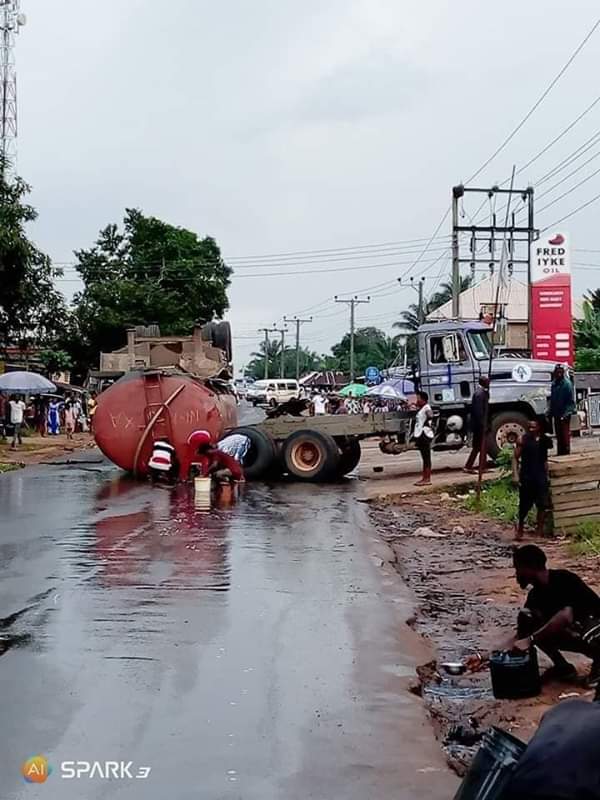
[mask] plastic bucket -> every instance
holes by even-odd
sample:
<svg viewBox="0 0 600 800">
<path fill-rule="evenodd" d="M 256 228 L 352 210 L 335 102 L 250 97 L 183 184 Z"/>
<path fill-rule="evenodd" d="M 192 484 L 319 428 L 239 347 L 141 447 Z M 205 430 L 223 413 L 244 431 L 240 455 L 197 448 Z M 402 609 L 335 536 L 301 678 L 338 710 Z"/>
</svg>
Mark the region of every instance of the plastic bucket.
<svg viewBox="0 0 600 800">
<path fill-rule="evenodd" d="M 209 495 L 211 491 L 212 485 L 212 481 L 210 477 L 194 477 L 194 490 L 196 495 Z"/>
<path fill-rule="evenodd" d="M 487 731 L 470 768 L 453 800 L 500 800 L 516 766 L 526 748 L 526 744 L 510 734 L 498 728 L 494 727 Z"/>
</svg>

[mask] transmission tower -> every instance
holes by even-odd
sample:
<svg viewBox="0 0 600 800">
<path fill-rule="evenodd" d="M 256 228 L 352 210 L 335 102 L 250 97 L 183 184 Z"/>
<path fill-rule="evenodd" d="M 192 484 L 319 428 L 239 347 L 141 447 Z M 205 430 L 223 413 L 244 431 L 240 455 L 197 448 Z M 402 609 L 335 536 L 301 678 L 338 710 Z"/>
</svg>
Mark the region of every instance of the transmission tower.
<svg viewBox="0 0 600 800">
<path fill-rule="evenodd" d="M 3 158 L 5 169 L 14 170 L 16 165 L 17 145 L 17 83 L 15 53 L 16 36 L 26 21 L 25 15 L 20 13 L 20 0 L 0 0 L 0 110 L 1 114 L 0 125 L 0 152 Z"/>
</svg>

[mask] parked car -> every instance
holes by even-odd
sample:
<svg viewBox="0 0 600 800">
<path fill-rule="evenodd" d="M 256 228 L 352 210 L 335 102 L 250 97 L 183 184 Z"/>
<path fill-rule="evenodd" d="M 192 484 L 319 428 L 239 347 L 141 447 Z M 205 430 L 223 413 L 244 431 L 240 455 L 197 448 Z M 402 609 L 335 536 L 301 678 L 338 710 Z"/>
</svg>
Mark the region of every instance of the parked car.
<svg viewBox="0 0 600 800">
<path fill-rule="evenodd" d="M 266 380 L 258 380 L 247 389 L 247 398 L 254 406 L 261 405 L 267 405 L 274 408 L 280 404 L 300 397 L 300 385 L 296 380 L 284 379 L 270 379 Z"/>
</svg>

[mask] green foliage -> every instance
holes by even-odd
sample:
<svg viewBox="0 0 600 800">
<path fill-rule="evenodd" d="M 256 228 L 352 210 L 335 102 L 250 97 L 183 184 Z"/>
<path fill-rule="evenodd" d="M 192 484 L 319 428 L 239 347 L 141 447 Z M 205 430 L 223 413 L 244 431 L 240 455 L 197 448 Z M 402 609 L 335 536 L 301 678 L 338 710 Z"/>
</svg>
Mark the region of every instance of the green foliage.
<svg viewBox="0 0 600 800">
<path fill-rule="evenodd" d="M 439 288 L 429 299 L 425 301 L 424 316 L 425 317 L 450 300 L 452 296 L 452 287 L 451 283 L 445 282 L 440 284 Z M 417 302 L 409 305 L 407 310 L 401 312 L 400 321 L 394 323 L 393 327 L 398 328 L 416 331 L 419 326 L 419 310 Z M 461 278 L 460 292 L 464 291 L 469 288 L 471 284 L 471 279 L 469 275 Z M 410 353 L 409 360 L 411 360 Z"/>
<path fill-rule="evenodd" d="M 572 536 L 570 545 L 570 549 L 574 555 L 600 555 L 600 521 L 593 519 L 589 519 L 582 522 L 577 526 Z"/>
<path fill-rule="evenodd" d="M 472 494 L 463 502 L 467 509 L 504 522 L 513 523 L 518 520 L 518 506 L 519 498 L 518 491 L 512 484 L 510 477 L 504 477 L 483 484 L 479 503 L 476 494 Z"/>
<path fill-rule="evenodd" d="M 577 348 L 576 355 L 575 368 L 576 372 L 596 371 L 600 371 L 600 347 L 596 349 L 583 347 L 581 348 Z"/>
<path fill-rule="evenodd" d="M 140 210 L 127 208 L 122 231 L 113 223 L 101 231 L 92 249 L 75 252 L 78 262 L 76 267 L 85 285 L 84 290 L 75 297 L 76 341 L 81 343 L 73 352 L 76 360 L 92 365 L 97 361 L 100 350 L 110 351 L 124 345 L 125 329 L 131 325 L 157 323 L 164 335 L 189 335 L 195 322 L 205 322 L 222 315 L 228 307 L 226 290 L 230 283 L 231 269 L 224 263 L 217 242 L 211 237 L 199 238 L 196 233 L 164 222 L 154 217 L 145 217 Z"/>
<path fill-rule="evenodd" d="M 251 360 L 245 368 L 245 374 L 255 380 L 264 378 L 265 350 L 264 340 L 260 345 L 259 352 L 251 353 Z M 274 340 L 269 342 L 268 359 L 268 375 L 273 378 L 280 377 L 281 371 L 281 346 L 279 341 Z M 324 368 L 321 357 L 316 353 L 312 352 L 305 348 L 300 348 L 300 375 Z M 295 378 L 296 372 L 296 353 L 295 348 L 285 348 L 284 356 L 284 378 Z"/>
<path fill-rule="evenodd" d="M 39 354 L 39 358 L 45 369 L 48 375 L 65 371 L 70 370 L 73 365 L 71 357 L 65 350 L 57 349 L 46 349 Z"/>
<path fill-rule="evenodd" d="M 52 267 L 50 259 L 35 246 L 26 235 L 26 227 L 37 219 L 37 211 L 24 201 L 30 192 L 30 187 L 18 177 L 12 181 L 6 180 L 4 166 L 0 157 L 0 348 L 11 344 L 40 346 L 53 344 L 64 331 L 68 315 L 62 295 L 55 289 L 54 280 L 61 273 Z"/>
<path fill-rule="evenodd" d="M 504 445 L 495 460 L 496 466 L 501 469 L 503 474 L 512 474 L 512 468 L 514 452 L 514 448 L 509 445 Z"/>
<path fill-rule="evenodd" d="M 383 369 L 389 367 L 394 361 L 398 355 L 398 344 L 396 339 L 389 337 L 382 331 L 374 327 L 359 328 L 355 333 L 354 349 L 356 374 L 360 376 L 370 365 Z M 336 366 L 328 368 L 349 372 L 350 367 L 350 334 L 348 333 L 340 341 L 331 348 Z"/>
</svg>

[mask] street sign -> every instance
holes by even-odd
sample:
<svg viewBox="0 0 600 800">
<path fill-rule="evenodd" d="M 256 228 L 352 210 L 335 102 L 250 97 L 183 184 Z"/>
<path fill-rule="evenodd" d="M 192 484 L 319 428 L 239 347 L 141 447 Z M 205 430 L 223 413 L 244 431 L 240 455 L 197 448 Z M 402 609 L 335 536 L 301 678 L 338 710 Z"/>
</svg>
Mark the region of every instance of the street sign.
<svg viewBox="0 0 600 800">
<path fill-rule="evenodd" d="M 380 371 L 377 367 L 371 366 L 365 370 L 365 379 L 367 383 L 375 385 L 381 382 L 381 375 Z"/>
<path fill-rule="evenodd" d="M 531 350 L 534 358 L 566 363 L 572 366 L 574 361 L 572 323 L 570 254 L 567 234 L 553 232 L 550 236 L 541 238 L 532 244 L 531 257 L 531 321 L 532 335 Z"/>
</svg>

